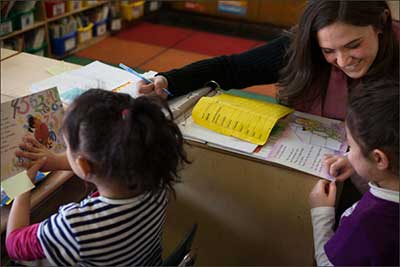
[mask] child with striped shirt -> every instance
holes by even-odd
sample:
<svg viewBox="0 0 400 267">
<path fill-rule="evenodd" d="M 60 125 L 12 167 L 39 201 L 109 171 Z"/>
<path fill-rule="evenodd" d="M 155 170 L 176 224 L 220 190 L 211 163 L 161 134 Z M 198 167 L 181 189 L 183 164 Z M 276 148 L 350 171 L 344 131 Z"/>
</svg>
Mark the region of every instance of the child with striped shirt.
<svg viewBox="0 0 400 267">
<path fill-rule="evenodd" d="M 183 146 L 183 138 L 176 124 L 170 119 L 163 112 L 159 98 L 141 97 L 134 99 L 125 94 L 118 94 L 98 89 L 91 89 L 80 96 L 69 106 L 64 118 L 62 131 L 67 148 L 65 154 L 54 154 L 46 149 L 32 137 L 26 137 L 21 147 L 27 151 L 17 151 L 17 155 L 33 160 L 26 173 L 32 179 L 38 170 L 72 169 L 74 173 L 82 179 L 95 185 L 99 193 L 86 198 L 79 203 L 71 203 L 60 207 L 57 213 L 37 224 L 29 225 L 29 212 L 31 192 L 26 192 L 15 199 L 9 216 L 7 228 L 6 247 L 10 257 L 19 260 L 33 260 L 46 258 L 52 265 L 59 266 L 71 265 L 90 266 L 149 266 L 160 265 L 162 252 L 161 239 L 169 192 L 173 191 L 172 186 L 178 179 L 177 172 L 179 167 L 188 162 Z"/>
</svg>

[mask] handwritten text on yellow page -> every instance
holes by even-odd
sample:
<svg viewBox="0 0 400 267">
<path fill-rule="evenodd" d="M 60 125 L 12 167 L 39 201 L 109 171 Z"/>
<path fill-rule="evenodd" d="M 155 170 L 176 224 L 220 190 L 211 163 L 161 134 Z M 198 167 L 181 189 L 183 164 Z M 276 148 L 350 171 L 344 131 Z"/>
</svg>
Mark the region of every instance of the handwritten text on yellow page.
<svg viewBox="0 0 400 267">
<path fill-rule="evenodd" d="M 287 107 L 280 105 L 241 97 L 224 94 L 211 97 L 205 97 L 201 98 L 192 111 L 192 115 L 194 122 L 204 127 L 226 135 L 231 136 L 256 144 L 261 145 L 265 144 L 273 127 L 279 119 L 294 111 Z"/>
</svg>

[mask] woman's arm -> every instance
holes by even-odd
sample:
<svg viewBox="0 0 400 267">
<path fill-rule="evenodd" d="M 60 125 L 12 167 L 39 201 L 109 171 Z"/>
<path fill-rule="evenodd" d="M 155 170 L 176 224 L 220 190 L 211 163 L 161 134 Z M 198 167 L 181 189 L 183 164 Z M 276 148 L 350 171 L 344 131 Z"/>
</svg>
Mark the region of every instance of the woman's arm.
<svg viewBox="0 0 400 267">
<path fill-rule="evenodd" d="M 278 81 L 280 69 L 284 66 L 284 57 L 290 41 L 288 36 L 282 36 L 266 44 L 240 54 L 236 54 L 229 56 L 221 56 L 196 62 L 179 69 L 174 69 L 167 72 L 158 73 L 168 79 L 168 88 L 174 96 L 182 95 L 199 88 L 203 87 L 205 83 L 211 80 L 215 81 L 220 85 L 222 89 L 239 89 L 255 85 L 275 83 Z"/>
</svg>

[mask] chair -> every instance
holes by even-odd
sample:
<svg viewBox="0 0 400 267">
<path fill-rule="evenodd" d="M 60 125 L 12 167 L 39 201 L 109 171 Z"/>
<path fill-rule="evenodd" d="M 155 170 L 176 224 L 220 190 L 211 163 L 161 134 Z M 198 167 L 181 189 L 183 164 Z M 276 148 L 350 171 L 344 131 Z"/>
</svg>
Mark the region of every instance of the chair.
<svg viewBox="0 0 400 267">
<path fill-rule="evenodd" d="M 167 258 L 163 261 L 163 266 L 193 266 L 195 262 L 196 257 L 196 253 L 193 251 L 191 247 L 195 236 L 197 231 L 198 226 L 196 222 L 192 227 L 186 234 L 184 238 Z"/>
</svg>

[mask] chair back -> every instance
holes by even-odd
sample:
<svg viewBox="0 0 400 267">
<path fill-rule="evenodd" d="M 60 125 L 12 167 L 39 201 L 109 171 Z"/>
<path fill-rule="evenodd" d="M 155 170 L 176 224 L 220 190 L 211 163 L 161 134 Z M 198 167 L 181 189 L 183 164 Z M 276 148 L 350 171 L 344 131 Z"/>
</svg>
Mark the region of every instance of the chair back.
<svg viewBox="0 0 400 267">
<path fill-rule="evenodd" d="M 164 266 L 193 266 L 196 258 L 196 255 L 192 249 L 192 244 L 196 234 L 198 226 L 196 222 L 192 227 L 186 234 L 183 239 L 168 257 L 164 260 L 163 265 Z"/>
</svg>

